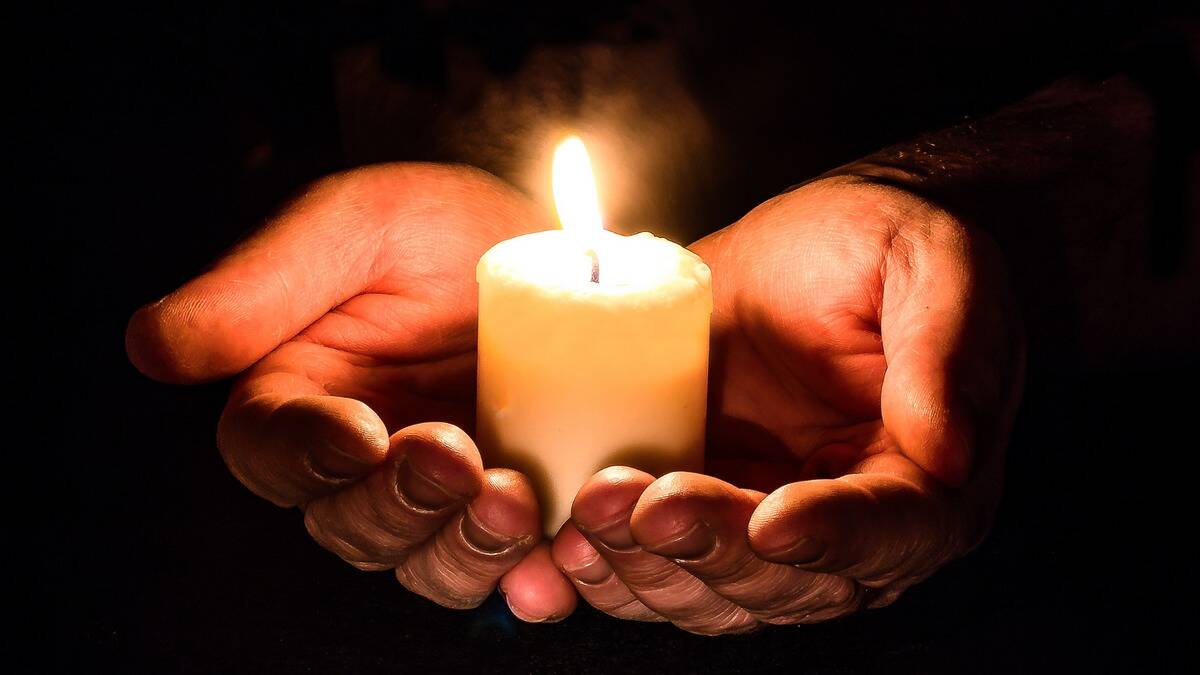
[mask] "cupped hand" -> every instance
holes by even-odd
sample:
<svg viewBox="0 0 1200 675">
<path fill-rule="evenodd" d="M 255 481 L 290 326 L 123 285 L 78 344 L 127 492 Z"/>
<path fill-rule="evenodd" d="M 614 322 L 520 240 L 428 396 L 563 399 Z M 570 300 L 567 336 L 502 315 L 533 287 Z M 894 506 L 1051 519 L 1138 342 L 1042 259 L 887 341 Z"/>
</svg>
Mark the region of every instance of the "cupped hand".
<svg viewBox="0 0 1200 675">
<path fill-rule="evenodd" d="M 851 177 L 825 178 L 768 201 L 737 223 L 692 245 L 713 270 L 715 308 L 706 475 L 678 472 L 659 478 L 617 466 L 600 472 L 577 494 L 571 519 L 553 541 L 553 557 L 589 603 L 616 617 L 673 623 L 692 632 L 711 634 L 749 631 L 764 623 L 809 623 L 891 603 L 906 589 L 977 545 L 987 532 L 1001 492 L 1004 449 L 1020 395 L 1024 354 L 1022 333 L 1000 261 L 989 239 L 913 193 Z"/>
<path fill-rule="evenodd" d="M 132 316 L 127 333 L 127 351 L 133 363 L 148 376 L 171 383 L 195 383 L 238 375 L 218 428 L 218 444 L 229 469 L 248 489 L 280 506 L 299 506 L 313 539 L 351 564 L 366 570 L 392 569 L 403 586 L 449 608 L 478 606 L 499 583 L 516 615 L 530 621 L 561 619 L 573 610 L 577 595 L 554 566 L 541 539 L 538 506 L 527 478 L 511 470 L 484 469 L 478 451 L 466 432 L 474 417 L 476 262 L 490 245 L 521 233 L 547 228 L 539 211 L 503 183 L 479 171 L 458 167 L 404 164 L 364 168 L 322 180 L 203 274 Z"/>
</svg>

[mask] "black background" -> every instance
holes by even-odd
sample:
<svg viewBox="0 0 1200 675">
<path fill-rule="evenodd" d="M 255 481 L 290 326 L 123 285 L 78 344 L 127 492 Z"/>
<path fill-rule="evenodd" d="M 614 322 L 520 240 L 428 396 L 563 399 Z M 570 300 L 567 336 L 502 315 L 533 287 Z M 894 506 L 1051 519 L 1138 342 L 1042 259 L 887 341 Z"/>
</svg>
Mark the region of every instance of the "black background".
<svg viewBox="0 0 1200 675">
<path fill-rule="evenodd" d="M 355 45 L 380 44 L 391 77 L 444 92 L 439 52 L 448 41 L 475 49 L 496 79 L 510 77 L 532 47 L 554 44 L 661 39 L 624 2 L 598 9 L 533 7 L 516 19 L 478 2 L 434 21 L 418 5 L 351 2 L 319 7 L 289 3 L 272 8 L 220 3 L 61 9 L 43 19 L 36 50 L 25 54 L 35 89 L 29 136 L 35 149 L 31 198 L 39 205 L 32 254 L 12 261 L 32 278 L 62 282 L 34 305 L 32 340 L 55 352 L 44 373 L 58 416 L 45 455 L 55 460 L 55 509 L 37 544 L 47 552 L 42 603 L 52 598 L 58 646 L 43 664 L 78 671 L 249 672 L 504 671 L 527 672 L 701 671 L 948 672 L 1156 668 L 1186 636 L 1185 625 L 1168 619 L 1186 606 L 1185 544 L 1194 531 L 1186 480 L 1194 450 L 1195 360 L 1165 367 L 1152 355 L 1096 366 L 1071 361 L 1071 345 L 1032 345 L 1026 400 L 1011 444 L 1008 487 L 995 529 L 987 544 L 886 608 L 824 625 L 768 629 L 752 636 L 715 639 L 690 636 L 669 626 L 619 623 L 584 607 L 560 625 L 521 625 L 495 596 L 478 610 L 456 613 L 408 594 L 386 573 L 358 573 L 308 541 L 298 512 L 278 510 L 248 493 L 223 469 L 213 435 L 227 385 L 172 387 L 144 380 L 124 359 L 122 330 L 131 311 L 182 283 L 309 179 L 372 159 L 472 160 L 471 149 L 403 129 L 370 156 L 348 151 L 335 86 L 338 53 Z M 1165 11 L 1139 3 L 1023 2 L 990 5 L 920 2 L 886 7 L 822 7 L 781 17 L 745 3 L 700 12 L 686 84 L 716 129 L 715 191 L 690 187 L 687 175 L 675 179 L 680 237 L 714 230 L 783 188 L 888 143 L 995 108 L 1102 56 Z M 732 79 L 767 98 L 730 100 L 726 84 Z M 493 152 L 477 163 L 503 175 L 510 166 Z M 744 56 L 762 44 L 774 45 L 764 64 Z M 616 23 L 617 37 L 594 28 Z"/>
</svg>

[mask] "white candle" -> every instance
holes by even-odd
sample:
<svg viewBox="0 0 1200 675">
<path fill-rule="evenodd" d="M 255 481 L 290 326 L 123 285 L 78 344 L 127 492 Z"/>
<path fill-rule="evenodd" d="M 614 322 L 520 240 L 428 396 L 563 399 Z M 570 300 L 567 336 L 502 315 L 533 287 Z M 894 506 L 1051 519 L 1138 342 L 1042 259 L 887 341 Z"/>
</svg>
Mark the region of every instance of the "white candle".
<svg viewBox="0 0 1200 675">
<path fill-rule="evenodd" d="M 564 229 L 525 235 L 497 244 L 482 257 L 477 268 L 479 299 L 477 439 L 487 467 L 510 467 L 524 472 L 536 485 L 546 534 L 551 537 L 568 518 L 575 493 L 597 470 L 614 465 L 633 466 L 657 475 L 676 470 L 702 471 L 709 345 L 709 323 L 712 306 L 710 270 L 698 256 L 673 243 L 646 233 L 626 237 L 603 230 L 586 150 L 578 139 L 568 139 L 555 154 L 554 194 Z"/>
</svg>

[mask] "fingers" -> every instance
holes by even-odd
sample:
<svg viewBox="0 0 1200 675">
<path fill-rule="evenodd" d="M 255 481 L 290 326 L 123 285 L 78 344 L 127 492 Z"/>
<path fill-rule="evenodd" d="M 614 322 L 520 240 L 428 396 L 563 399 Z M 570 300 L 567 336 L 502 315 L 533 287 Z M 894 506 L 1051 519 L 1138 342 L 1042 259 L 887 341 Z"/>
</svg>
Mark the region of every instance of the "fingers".
<svg viewBox="0 0 1200 675">
<path fill-rule="evenodd" d="M 704 475 L 680 472 L 658 478 L 619 466 L 600 472 L 581 489 L 573 508 L 574 527 L 564 526 L 551 549 L 557 564 L 591 605 L 620 618 L 652 620 L 662 617 L 690 631 L 707 634 L 747 631 L 760 622 L 785 624 L 815 622 L 850 614 L 865 603 L 877 608 L 891 603 L 907 588 L 978 542 L 986 525 L 983 515 L 905 456 L 894 452 L 872 456 L 855 467 L 855 472 L 840 479 L 796 482 L 765 496 Z"/>
<path fill-rule="evenodd" d="M 136 367 L 151 378 L 180 384 L 217 379 L 243 370 L 334 307 L 377 284 L 396 267 L 412 267 L 415 275 L 428 267 L 427 260 L 406 260 L 404 256 L 419 258 L 448 231 L 478 238 L 478 245 L 466 254 L 478 257 L 490 244 L 538 222 L 536 212 L 513 190 L 485 173 L 460 167 L 412 164 L 370 167 L 321 180 L 253 236 L 238 245 L 209 270 L 158 301 L 141 308 L 131 317 L 126 334 L 127 353 Z M 470 268 L 465 267 L 460 279 L 464 288 L 474 284 Z"/>
<path fill-rule="evenodd" d="M 550 546 L 544 542 L 539 544 L 500 579 L 499 589 L 504 596 L 511 611 L 521 620 L 532 623 L 558 622 L 573 612 L 577 603 L 577 595 L 571 585 L 555 565 L 550 553 Z"/>
<path fill-rule="evenodd" d="M 386 426 L 368 406 L 354 399 L 320 395 L 316 386 L 298 377 L 273 378 L 272 390 L 246 396 L 235 395 L 226 406 L 218 426 L 218 444 L 223 458 L 233 474 L 254 493 L 281 506 L 294 506 L 347 485 L 368 472 L 388 455 L 389 444 Z"/>
<path fill-rule="evenodd" d="M 411 551 L 396 567 L 396 577 L 406 588 L 441 605 L 452 608 L 471 608 L 479 605 L 492 591 L 501 577 L 516 565 L 540 540 L 540 515 L 532 487 L 521 473 L 505 469 L 492 469 L 485 472 L 482 488 L 476 498 L 443 526 L 434 536 Z"/>
<path fill-rule="evenodd" d="M 624 467 L 611 467 L 598 473 L 581 488 L 573 504 L 572 520 L 578 529 L 635 597 L 648 608 L 686 630 L 703 634 L 746 632 L 755 628 L 758 623 L 752 615 L 707 587 L 704 583 L 670 560 L 644 550 L 635 540 L 630 529 L 630 518 L 641 494 L 655 480 L 650 474 Z M 615 597 L 616 590 L 608 589 L 609 597 Z"/>
<path fill-rule="evenodd" d="M 751 515 L 762 498 L 712 477 L 695 473 L 677 472 L 658 479 L 643 493 L 633 514 L 631 529 L 634 537 L 646 551 L 671 559 L 717 593 L 764 622 L 786 624 L 821 621 L 854 612 L 860 604 L 858 586 L 850 579 L 800 570 L 792 566 L 761 560 L 751 549 L 747 540 L 747 528 Z"/>
<path fill-rule="evenodd" d="M 970 474 L 975 428 L 963 380 L 963 361 L 969 358 L 968 318 L 977 280 L 970 259 L 970 243 L 961 226 L 946 214 L 932 211 L 921 216 L 927 225 L 917 233 L 899 225 L 892 233 L 885 255 L 884 288 L 881 313 L 881 332 L 887 367 L 881 393 L 881 412 L 886 429 L 907 456 L 931 474 L 950 485 L 960 486 Z"/>
<path fill-rule="evenodd" d="M 614 572 L 612 568 L 570 521 L 563 525 L 552 544 L 552 554 L 554 562 L 574 585 L 578 592 L 592 606 L 616 618 L 641 621 L 666 621 L 661 616 L 643 604 Z"/>
<path fill-rule="evenodd" d="M 869 587 L 906 586 L 931 574 L 942 564 L 964 553 L 983 535 L 982 520 L 968 507 L 901 453 L 886 453 L 870 457 L 851 474 L 834 480 L 813 480 L 789 484 L 768 495 L 756 508 L 749 522 L 749 545 L 764 560 L 797 565 L 804 569 L 852 578 Z"/>
<path fill-rule="evenodd" d="M 306 505 L 305 524 L 314 540 L 360 569 L 377 570 L 395 567 L 398 580 L 408 589 L 447 607 L 470 608 L 481 603 L 506 573 L 505 589 L 513 612 L 526 621 L 556 621 L 570 614 L 575 605 L 575 592 L 550 561 L 548 549 L 530 552 L 539 539 L 540 516 L 532 488 L 520 473 L 500 469 L 484 471 L 477 449 L 467 435 L 452 425 L 433 423 L 411 426 L 393 435 L 391 458 L 360 481 Z"/>
<path fill-rule="evenodd" d="M 467 434 L 448 424 L 430 423 L 408 427 L 392 436 L 392 452 L 389 460 L 358 482 L 332 494 L 308 503 L 305 509 L 305 524 L 311 536 L 322 546 L 359 568 L 375 570 L 391 568 L 414 548 L 432 536 L 479 494 L 484 485 L 484 473 L 478 452 Z"/>
</svg>

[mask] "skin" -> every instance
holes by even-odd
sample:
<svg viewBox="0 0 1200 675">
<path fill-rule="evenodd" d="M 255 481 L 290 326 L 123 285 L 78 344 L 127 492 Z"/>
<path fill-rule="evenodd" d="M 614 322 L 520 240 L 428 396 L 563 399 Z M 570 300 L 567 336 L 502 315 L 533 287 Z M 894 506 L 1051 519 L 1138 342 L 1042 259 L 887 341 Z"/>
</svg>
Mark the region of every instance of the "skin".
<svg viewBox="0 0 1200 675">
<path fill-rule="evenodd" d="M 314 541 L 363 570 L 393 570 L 403 586 L 445 607 L 468 608 L 481 604 L 497 585 L 508 591 L 515 614 L 531 621 L 561 619 L 574 611 L 577 595 L 553 564 L 541 539 L 538 505 L 526 477 L 506 469 L 485 469 L 469 432 L 474 414 L 475 262 L 492 244 L 521 233 L 550 227 L 538 209 L 496 178 L 466 167 L 411 164 L 371 167 L 323 179 L 199 277 L 134 314 L 127 329 L 127 353 L 144 374 L 161 381 L 186 384 L 237 376 L 218 428 L 218 446 L 232 473 L 250 490 L 279 506 L 300 508 Z"/>
<path fill-rule="evenodd" d="M 981 542 L 1000 496 L 1004 445 L 1019 398 L 1023 366 L 1021 333 L 994 246 L 948 213 L 913 194 L 850 176 L 823 179 L 762 204 L 739 222 L 691 246 L 713 270 L 715 309 L 707 474 L 675 473 L 658 478 L 624 466 L 602 470 L 577 494 L 571 519 L 554 541 L 553 557 L 589 603 L 616 617 L 673 622 L 685 630 L 705 634 L 746 632 L 764 624 L 810 623 L 892 603 L 906 589 Z"/>
<path fill-rule="evenodd" d="M 730 227 L 692 245 L 713 269 L 715 301 L 707 475 L 676 473 L 657 478 L 627 467 L 602 470 L 578 493 L 570 521 L 551 543 L 540 541 L 538 507 L 527 478 L 510 470 L 484 468 L 470 436 L 474 408 L 475 262 L 492 243 L 549 225 L 523 197 L 490 175 L 463 167 L 399 164 L 366 168 L 324 179 L 205 273 L 132 316 L 126 338 L 130 360 L 145 374 L 163 382 L 192 383 L 237 376 L 219 426 L 218 445 L 232 473 L 252 491 L 280 506 L 299 507 L 313 540 L 362 570 L 393 570 L 403 586 L 446 607 L 474 607 L 499 586 L 516 616 L 528 621 L 555 621 L 572 613 L 578 596 L 615 617 L 670 622 L 704 635 L 747 631 L 766 623 L 814 622 L 885 603 L 982 540 L 1000 496 L 1003 448 L 1020 393 L 1023 347 L 1001 267 L 990 243 L 948 213 L 908 192 L 849 177 L 826 178 L 767 202 Z"/>
</svg>

